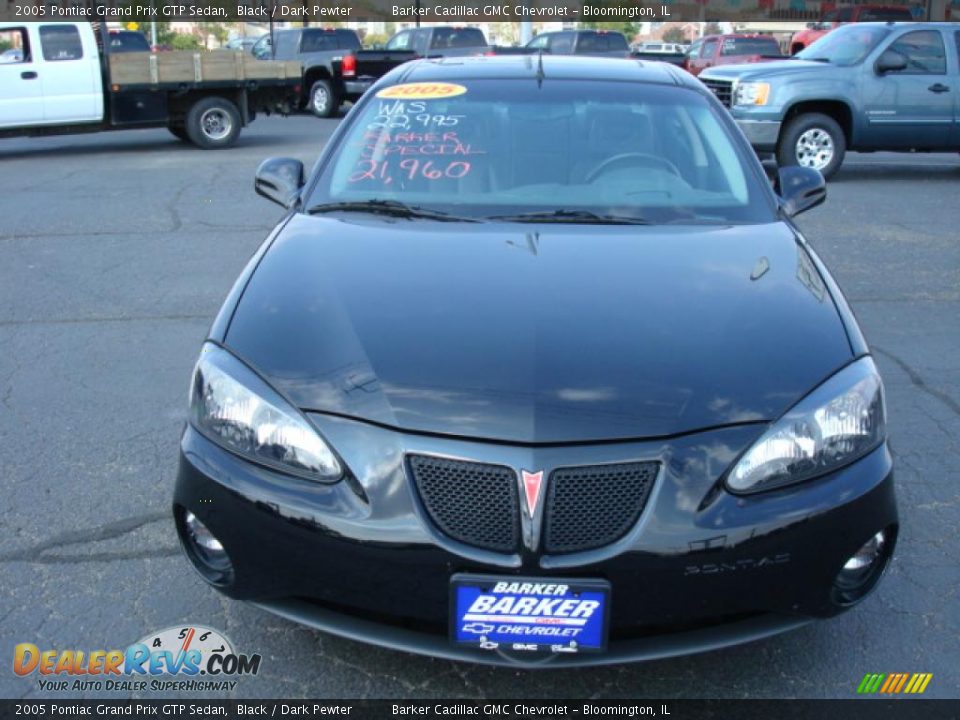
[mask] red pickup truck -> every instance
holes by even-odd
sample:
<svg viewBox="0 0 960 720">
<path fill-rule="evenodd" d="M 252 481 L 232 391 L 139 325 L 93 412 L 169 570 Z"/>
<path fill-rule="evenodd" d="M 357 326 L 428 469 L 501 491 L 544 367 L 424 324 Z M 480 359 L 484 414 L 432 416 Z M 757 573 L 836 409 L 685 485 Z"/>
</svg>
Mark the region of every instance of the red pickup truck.
<svg viewBox="0 0 960 720">
<path fill-rule="evenodd" d="M 776 39 L 771 36 L 763 35 L 726 34 L 706 36 L 695 41 L 688 51 L 683 67 L 696 77 L 705 69 L 720 65 L 760 62 L 768 60 L 782 59 L 784 56 Z"/>
<path fill-rule="evenodd" d="M 909 8 L 903 6 L 859 5 L 835 9 L 825 12 L 819 22 L 810 23 L 803 29 L 794 34 L 790 43 L 790 54 L 794 55 L 802 50 L 837 27 L 848 22 L 881 22 L 894 21 L 898 22 L 914 20 Z"/>
</svg>

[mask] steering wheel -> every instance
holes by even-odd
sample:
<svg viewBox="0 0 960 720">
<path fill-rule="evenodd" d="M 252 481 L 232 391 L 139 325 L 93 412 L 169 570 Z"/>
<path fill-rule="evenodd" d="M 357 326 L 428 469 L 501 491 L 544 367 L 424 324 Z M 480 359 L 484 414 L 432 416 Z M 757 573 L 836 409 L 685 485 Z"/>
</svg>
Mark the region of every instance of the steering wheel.
<svg viewBox="0 0 960 720">
<path fill-rule="evenodd" d="M 616 165 L 640 165 L 648 167 L 653 166 L 659 166 L 678 177 L 682 175 L 675 165 L 665 158 L 645 153 L 635 152 L 628 152 L 616 155 L 606 159 L 593 168 L 585 177 L 585 182 L 589 184 Z"/>
</svg>

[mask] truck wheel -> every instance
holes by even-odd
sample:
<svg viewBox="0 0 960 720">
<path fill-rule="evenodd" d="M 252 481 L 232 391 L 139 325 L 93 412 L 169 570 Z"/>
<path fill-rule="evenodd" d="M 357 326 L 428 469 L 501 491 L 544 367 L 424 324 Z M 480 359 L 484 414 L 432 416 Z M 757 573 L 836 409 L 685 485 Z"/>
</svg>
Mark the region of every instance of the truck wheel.
<svg viewBox="0 0 960 720">
<path fill-rule="evenodd" d="M 325 80 L 318 80 L 311 87 L 308 105 L 310 109 L 317 117 L 324 118 L 329 118 L 333 116 L 339 108 L 339 102 L 329 81 Z"/>
<path fill-rule="evenodd" d="M 845 134 L 839 124 L 831 117 L 818 113 L 800 114 L 790 121 L 780 135 L 776 156 L 779 167 L 797 165 L 818 169 L 826 180 L 832 177 L 841 166 L 846 150 Z"/>
<path fill-rule="evenodd" d="M 208 97 L 195 102 L 187 113 L 185 126 L 188 137 L 194 144 L 204 149 L 215 149 L 227 147 L 234 143 L 241 130 L 241 120 L 239 112 L 235 105 L 227 99 L 219 97 Z"/>
<path fill-rule="evenodd" d="M 172 125 L 167 127 L 171 134 L 177 138 L 182 141 L 189 142 L 190 140 L 185 127 L 181 125 Z"/>
</svg>

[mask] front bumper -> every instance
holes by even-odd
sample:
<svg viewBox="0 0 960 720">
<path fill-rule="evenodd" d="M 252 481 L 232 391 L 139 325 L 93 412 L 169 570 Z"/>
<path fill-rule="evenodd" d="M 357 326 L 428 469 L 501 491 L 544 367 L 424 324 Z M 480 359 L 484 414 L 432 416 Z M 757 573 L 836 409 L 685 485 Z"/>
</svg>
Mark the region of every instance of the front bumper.
<svg viewBox="0 0 960 720">
<path fill-rule="evenodd" d="M 742 119 L 736 119 L 737 124 L 754 149 L 761 152 L 775 152 L 782 123 L 778 121 Z"/>
<path fill-rule="evenodd" d="M 844 563 L 873 533 L 886 528 L 896 535 L 897 519 L 890 454 L 884 446 L 849 467 L 818 480 L 757 496 L 737 497 L 724 491 L 718 481 L 728 465 L 763 429 L 755 425 L 701 433 L 669 441 L 564 447 L 515 447 L 408 435 L 346 419 L 310 416 L 356 476 L 355 481 L 321 485 L 277 473 L 239 459 L 188 428 L 182 437 L 180 470 L 174 498 L 175 511 L 190 510 L 219 537 L 234 563 L 235 580 L 221 591 L 307 625 L 363 641 L 429 655 L 485 663 L 534 665 L 544 660 L 456 647 L 447 642 L 450 577 L 460 572 L 508 575 L 602 578 L 613 584 L 609 647 L 606 654 L 549 656 L 550 665 L 587 665 L 657 658 L 712 649 L 765 637 L 844 610 L 831 598 L 833 580 Z M 408 452 L 499 462 L 517 468 L 544 468 L 656 458 L 663 468 L 638 524 L 626 537 L 606 548 L 567 556 L 503 555 L 461 546 L 438 533 L 421 514 L 403 460 Z"/>
</svg>

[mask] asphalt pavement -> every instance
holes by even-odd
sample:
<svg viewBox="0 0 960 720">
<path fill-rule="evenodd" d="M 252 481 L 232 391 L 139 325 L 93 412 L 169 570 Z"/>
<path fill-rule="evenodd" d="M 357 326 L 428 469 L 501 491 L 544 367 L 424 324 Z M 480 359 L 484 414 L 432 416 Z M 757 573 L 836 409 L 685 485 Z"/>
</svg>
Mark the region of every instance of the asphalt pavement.
<svg viewBox="0 0 960 720">
<path fill-rule="evenodd" d="M 897 556 L 881 588 L 852 612 L 769 640 L 686 658 L 598 669 L 535 672 L 464 665 L 370 647 L 301 627 L 220 595 L 207 587 L 180 556 L 169 511 L 190 372 L 210 322 L 234 280 L 282 212 L 252 192 L 253 171 L 265 156 L 291 155 L 311 165 L 338 121 L 302 117 L 257 119 L 233 149 L 206 153 L 176 140 L 162 129 L 82 136 L 0 140 L 0 537 L 0 697 L 58 697 L 10 671 L 14 644 L 31 641 L 42 649 L 120 649 L 151 632 L 192 622 L 222 630 L 240 651 L 264 656 L 259 676 L 241 679 L 230 697 L 364 697 L 521 698 L 852 697 L 866 672 L 931 672 L 926 697 L 960 697 L 960 562 L 956 550 L 960 513 L 960 212 L 960 157 L 953 155 L 853 155 L 830 186 L 828 203 L 800 218 L 800 225 L 844 289 L 877 356 L 886 384 L 891 442 L 895 455 L 902 528 Z M 88 691 L 67 696 L 124 697 L 123 693 Z"/>
</svg>

